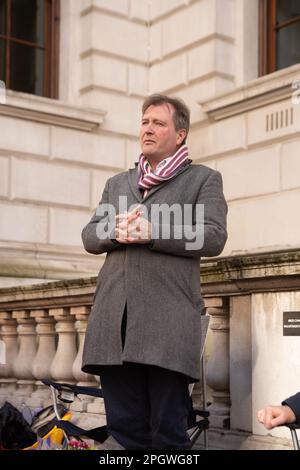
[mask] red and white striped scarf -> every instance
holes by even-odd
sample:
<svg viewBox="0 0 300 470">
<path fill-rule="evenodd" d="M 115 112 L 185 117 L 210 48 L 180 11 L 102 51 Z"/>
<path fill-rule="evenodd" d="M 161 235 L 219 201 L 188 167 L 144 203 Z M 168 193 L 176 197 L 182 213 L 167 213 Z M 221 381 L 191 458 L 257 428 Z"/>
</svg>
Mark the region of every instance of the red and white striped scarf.
<svg viewBox="0 0 300 470">
<path fill-rule="evenodd" d="M 167 158 L 165 163 L 158 168 L 157 168 L 155 172 L 152 169 L 150 164 L 142 152 L 139 158 L 138 173 L 138 185 L 139 189 L 144 190 L 143 197 L 145 198 L 152 187 L 160 184 L 174 177 L 181 168 L 186 165 L 189 157 L 188 149 L 186 145 L 182 145 L 176 152 L 172 157 Z"/>
</svg>

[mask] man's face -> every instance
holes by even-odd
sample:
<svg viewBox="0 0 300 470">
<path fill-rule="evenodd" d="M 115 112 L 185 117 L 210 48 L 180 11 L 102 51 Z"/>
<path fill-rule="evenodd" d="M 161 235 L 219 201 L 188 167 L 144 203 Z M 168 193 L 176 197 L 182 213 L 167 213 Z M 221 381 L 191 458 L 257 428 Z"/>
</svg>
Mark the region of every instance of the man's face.
<svg viewBox="0 0 300 470">
<path fill-rule="evenodd" d="M 166 103 L 156 106 L 152 105 L 147 108 L 142 118 L 140 133 L 140 143 L 143 154 L 153 160 L 158 162 L 173 155 L 184 139 L 186 132 L 182 130 L 176 131 L 175 128 L 173 118 L 174 108 L 170 105 Z"/>
</svg>

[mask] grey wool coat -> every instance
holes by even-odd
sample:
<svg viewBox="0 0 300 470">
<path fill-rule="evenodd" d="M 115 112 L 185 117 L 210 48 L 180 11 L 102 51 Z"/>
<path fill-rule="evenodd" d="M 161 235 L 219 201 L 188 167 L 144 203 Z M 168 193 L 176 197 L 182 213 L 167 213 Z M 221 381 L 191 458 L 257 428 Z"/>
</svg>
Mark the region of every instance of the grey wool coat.
<svg viewBox="0 0 300 470">
<path fill-rule="evenodd" d="M 152 204 L 193 204 L 204 204 L 204 245 L 196 250 L 187 250 L 184 235 L 180 239 L 171 231 L 170 240 L 159 236 L 159 224 L 155 228 L 156 237 L 148 244 L 121 244 L 111 238 L 99 239 L 95 230 L 99 221 L 104 222 L 108 215 L 97 216 L 97 211 L 90 221 L 83 229 L 82 236 L 84 247 L 90 253 L 96 254 L 107 253 L 104 264 L 99 274 L 85 339 L 82 370 L 94 374 L 99 373 L 99 366 L 108 365 L 120 365 L 127 361 L 137 363 L 154 365 L 185 374 L 193 381 L 198 381 L 200 377 L 200 350 L 201 336 L 200 317 L 204 305 L 200 291 L 200 256 L 215 256 L 221 253 L 227 239 L 226 226 L 227 207 L 222 190 L 222 179 L 220 173 L 202 165 L 192 165 L 190 159 L 187 165 L 181 169 L 175 177 L 152 188 L 144 199 L 137 185 L 138 167 L 114 176 L 107 181 L 100 204 L 110 203 L 119 211 L 119 195 L 127 196 L 129 206 L 142 202 L 149 211 Z M 122 348 L 121 327 L 124 309 L 127 303 L 127 320 L 125 344 Z"/>
</svg>

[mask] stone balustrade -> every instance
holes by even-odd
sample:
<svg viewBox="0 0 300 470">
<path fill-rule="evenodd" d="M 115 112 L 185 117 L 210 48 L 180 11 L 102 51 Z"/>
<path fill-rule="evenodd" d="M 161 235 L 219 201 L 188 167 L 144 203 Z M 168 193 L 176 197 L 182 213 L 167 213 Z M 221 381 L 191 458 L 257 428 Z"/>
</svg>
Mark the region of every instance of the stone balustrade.
<svg viewBox="0 0 300 470">
<path fill-rule="evenodd" d="M 45 378 L 66 383 L 98 387 L 100 383 L 99 378 L 82 372 L 81 366 L 84 338 L 96 283 L 96 278 L 53 282 L 46 284 L 0 289 L 0 337 L 5 344 L 6 356 L 5 364 L 0 365 L 0 404 L 6 400 L 18 407 L 27 406 L 34 410 L 46 406 L 52 402 L 50 390 L 40 381 Z M 89 414 L 99 413 L 104 415 L 105 411 L 102 399 L 96 399 L 86 396 L 81 396 L 75 400 L 71 407 L 73 411 Z M 194 388 L 195 402 L 200 406 L 201 396 L 201 389 L 199 385 Z M 218 404 L 219 385 L 214 385 L 216 389 L 212 394 Z M 211 386 L 218 383 L 219 377 L 216 377 Z M 214 302 L 219 305 L 223 302 L 217 298 Z M 228 415 L 228 409 L 224 413 L 224 420 Z M 211 298 L 207 305 L 213 305 Z"/>
<path fill-rule="evenodd" d="M 261 305 L 276 307 L 280 299 L 285 309 L 295 310 L 300 308 L 300 298 L 299 253 L 295 251 L 268 257 L 263 254 L 256 257 L 231 258 L 203 262 L 201 277 L 202 291 L 207 311 L 211 318 L 206 347 L 206 376 L 210 417 L 211 436 L 220 448 L 240 448 L 243 442 L 248 442 L 255 426 L 253 400 L 257 400 L 256 389 L 260 385 L 258 372 L 252 374 L 257 361 L 257 335 L 254 324 L 263 319 L 262 328 L 270 315 L 275 319 L 273 310 Z M 99 378 L 82 372 L 81 365 L 84 338 L 96 284 L 96 277 L 82 279 L 0 289 L 0 338 L 5 360 L 0 361 L 0 405 L 6 400 L 18 407 L 27 406 L 34 410 L 46 406 L 52 402 L 48 388 L 40 381 L 45 378 L 87 386 L 100 386 Z M 70 409 L 98 425 L 99 415 L 105 420 L 104 400 L 83 396 L 76 399 Z M 201 403 L 201 386 L 197 383 L 193 391 L 196 405 Z M 280 337 L 281 319 L 279 318 L 279 331 L 276 335 Z M 226 444 L 221 444 L 222 438 Z M 256 382 L 254 387 L 253 376 Z"/>
<path fill-rule="evenodd" d="M 1 304 L 5 306 L 5 311 L 1 305 L 0 314 L 0 338 L 4 344 L 5 358 L 4 364 L 0 364 L 0 404 L 6 400 L 18 407 L 26 405 L 33 409 L 46 406 L 52 402 L 49 388 L 42 383 L 41 379 L 47 379 L 84 386 L 99 386 L 99 381 L 96 377 L 81 372 L 81 363 L 84 337 L 93 296 L 96 279 L 62 282 L 57 282 L 40 285 L 2 289 Z M 87 412 L 87 407 L 95 402 L 93 411 L 104 412 L 103 399 L 93 399 L 84 396 L 80 399 L 76 399 L 71 408 L 80 412 Z"/>
</svg>

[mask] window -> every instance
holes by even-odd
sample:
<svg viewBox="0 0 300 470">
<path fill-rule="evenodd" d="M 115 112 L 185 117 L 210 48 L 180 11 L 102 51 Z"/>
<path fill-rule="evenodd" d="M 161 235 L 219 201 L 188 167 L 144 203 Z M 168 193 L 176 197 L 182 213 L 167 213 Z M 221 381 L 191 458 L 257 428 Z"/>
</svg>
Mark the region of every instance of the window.
<svg viewBox="0 0 300 470">
<path fill-rule="evenodd" d="M 300 62 L 300 0 L 260 0 L 260 62 L 259 67 L 260 71 L 260 75 L 262 75 L 276 71 Z"/>
<path fill-rule="evenodd" d="M 27 93 L 54 98 L 58 98 L 58 36 L 59 14 L 59 0 L 0 0 L 0 80 L 5 82 L 6 88 Z"/>
</svg>

